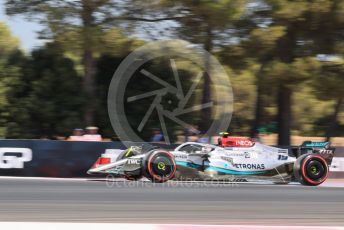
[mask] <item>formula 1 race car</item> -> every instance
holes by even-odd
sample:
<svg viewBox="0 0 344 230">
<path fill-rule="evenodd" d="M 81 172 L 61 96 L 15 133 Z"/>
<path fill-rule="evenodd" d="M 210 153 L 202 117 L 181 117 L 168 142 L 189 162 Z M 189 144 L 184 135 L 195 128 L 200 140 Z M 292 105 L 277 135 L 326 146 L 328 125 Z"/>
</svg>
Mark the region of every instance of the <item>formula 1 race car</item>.
<svg viewBox="0 0 344 230">
<path fill-rule="evenodd" d="M 154 182 L 165 182 L 172 179 L 181 180 L 217 180 L 246 182 L 269 181 L 278 184 L 286 184 L 293 181 L 306 185 L 316 186 L 322 183 L 327 179 L 329 172 L 329 166 L 334 155 L 334 150 L 328 142 L 304 142 L 301 146 L 287 149 L 273 147 L 261 144 L 250 139 L 228 137 L 224 136 L 219 140 L 219 145 L 205 144 L 193 142 L 188 142 L 177 146 L 174 150 L 170 151 L 152 146 L 132 146 L 125 150 L 107 150 L 95 163 L 92 168 L 88 170 L 87 174 L 110 174 L 116 177 L 123 177 L 129 180 L 137 180 L 144 176 Z"/>
</svg>

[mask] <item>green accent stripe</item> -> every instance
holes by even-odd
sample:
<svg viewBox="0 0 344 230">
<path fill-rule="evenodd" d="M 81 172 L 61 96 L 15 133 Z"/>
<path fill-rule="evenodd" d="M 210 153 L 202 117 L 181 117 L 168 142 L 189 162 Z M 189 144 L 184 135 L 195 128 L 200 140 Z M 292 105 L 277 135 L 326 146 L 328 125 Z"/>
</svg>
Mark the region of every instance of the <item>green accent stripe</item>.
<svg viewBox="0 0 344 230">
<path fill-rule="evenodd" d="M 127 154 L 126 152 L 125 157 L 128 157 L 132 150 L 132 147 L 131 147 L 127 150 Z"/>
<path fill-rule="evenodd" d="M 176 161 L 176 164 L 180 166 L 188 167 L 193 168 L 198 168 L 202 166 L 200 165 L 199 165 L 192 163 L 180 161 Z"/>
<path fill-rule="evenodd" d="M 226 169 L 210 166 L 208 166 L 205 171 L 214 171 L 223 173 L 227 174 L 236 175 L 252 175 L 263 174 L 267 172 L 265 171 L 252 171 L 250 172 L 238 171 Z M 176 161 L 176 164 L 180 166 L 188 167 L 193 168 L 198 168 L 202 166 L 193 163 L 178 161 Z"/>
<path fill-rule="evenodd" d="M 244 171 L 236 171 L 227 169 L 219 168 L 211 166 L 210 166 L 205 170 L 208 171 L 215 171 L 228 174 L 237 175 L 253 175 L 262 174 L 266 172 L 267 171 L 249 171 L 251 172 Z"/>
<path fill-rule="evenodd" d="M 303 145 L 306 147 L 324 147 L 328 144 L 330 143 L 328 142 L 310 142 L 312 143 L 307 143 Z"/>
</svg>

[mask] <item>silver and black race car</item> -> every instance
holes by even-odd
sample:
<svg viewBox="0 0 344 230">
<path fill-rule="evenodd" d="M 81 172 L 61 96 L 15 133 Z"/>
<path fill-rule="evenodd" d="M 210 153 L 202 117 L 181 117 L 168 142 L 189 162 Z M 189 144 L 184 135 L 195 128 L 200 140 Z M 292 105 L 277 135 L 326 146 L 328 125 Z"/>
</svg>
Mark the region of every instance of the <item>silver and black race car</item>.
<svg viewBox="0 0 344 230">
<path fill-rule="evenodd" d="M 165 182 L 172 179 L 179 180 L 217 180 L 246 182 L 269 181 L 274 183 L 285 184 L 294 181 L 306 185 L 316 186 L 322 183 L 327 179 L 329 172 L 329 166 L 334 155 L 334 149 L 330 147 L 330 142 L 304 142 L 301 146 L 287 149 L 268 146 L 248 139 L 238 138 L 222 137 L 218 145 L 206 144 L 191 142 L 183 143 L 171 151 L 150 146 L 132 146 L 125 150 L 115 149 L 106 151 L 87 172 L 89 174 L 108 174 L 118 177 L 123 177 L 129 180 L 137 180 L 144 176 L 154 182 Z"/>
</svg>

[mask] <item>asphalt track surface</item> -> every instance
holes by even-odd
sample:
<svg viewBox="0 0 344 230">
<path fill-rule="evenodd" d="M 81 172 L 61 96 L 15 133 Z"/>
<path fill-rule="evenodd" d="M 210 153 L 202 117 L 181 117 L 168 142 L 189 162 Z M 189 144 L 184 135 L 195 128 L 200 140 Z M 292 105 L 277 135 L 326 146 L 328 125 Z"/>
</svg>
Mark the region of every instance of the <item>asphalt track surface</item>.
<svg viewBox="0 0 344 230">
<path fill-rule="evenodd" d="M 290 225 L 344 226 L 344 189 L 343 182 L 334 183 L 318 187 L 308 187 L 297 185 L 220 184 L 190 183 L 177 183 L 153 184 L 149 182 L 132 182 L 128 183 L 121 181 L 112 182 L 101 180 L 80 180 L 0 178 L 0 221 L 78 222 L 98 222 L 187 224 L 227 224 Z"/>
</svg>

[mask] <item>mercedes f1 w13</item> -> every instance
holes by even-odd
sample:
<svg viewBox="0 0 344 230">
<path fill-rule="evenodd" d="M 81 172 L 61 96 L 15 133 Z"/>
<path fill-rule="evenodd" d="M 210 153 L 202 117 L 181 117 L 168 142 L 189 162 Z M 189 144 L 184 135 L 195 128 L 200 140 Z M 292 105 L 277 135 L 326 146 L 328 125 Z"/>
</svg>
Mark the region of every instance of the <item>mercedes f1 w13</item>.
<svg viewBox="0 0 344 230">
<path fill-rule="evenodd" d="M 327 179 L 329 172 L 329 166 L 334 155 L 334 150 L 328 142 L 305 142 L 300 146 L 286 149 L 268 146 L 248 139 L 228 137 L 222 137 L 217 145 L 205 144 L 193 142 L 188 142 L 180 145 L 171 151 L 143 146 L 132 146 L 125 150 L 117 150 L 119 149 L 108 150 L 102 155 L 88 171 L 88 174 L 110 174 L 116 177 L 123 177 L 129 180 L 137 180 L 144 176 L 154 182 L 165 182 L 172 179 L 181 180 L 221 180 L 247 182 L 253 182 L 265 180 L 278 184 L 286 184 L 293 181 L 306 185 L 316 186 L 322 183 Z"/>
</svg>

